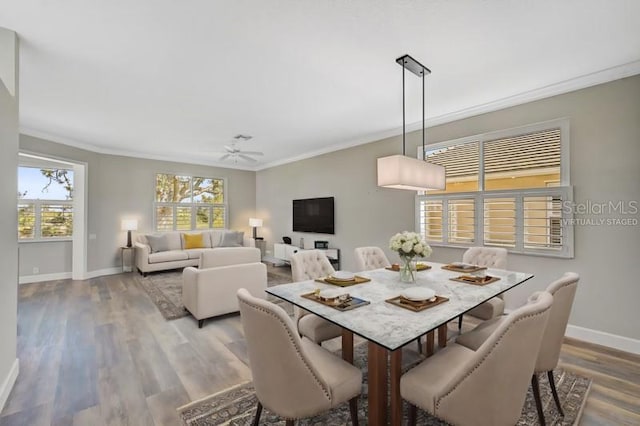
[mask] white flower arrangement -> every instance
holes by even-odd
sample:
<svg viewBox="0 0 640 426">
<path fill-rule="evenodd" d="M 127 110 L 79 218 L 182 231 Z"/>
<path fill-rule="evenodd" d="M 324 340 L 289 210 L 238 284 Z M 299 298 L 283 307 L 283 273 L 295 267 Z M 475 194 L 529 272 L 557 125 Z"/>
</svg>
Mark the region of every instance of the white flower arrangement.
<svg viewBox="0 0 640 426">
<path fill-rule="evenodd" d="M 389 241 L 389 248 L 394 251 L 398 252 L 401 257 L 409 258 L 418 257 L 429 257 L 433 251 L 420 234 L 413 232 L 404 231 L 404 232 L 395 234 Z"/>
</svg>

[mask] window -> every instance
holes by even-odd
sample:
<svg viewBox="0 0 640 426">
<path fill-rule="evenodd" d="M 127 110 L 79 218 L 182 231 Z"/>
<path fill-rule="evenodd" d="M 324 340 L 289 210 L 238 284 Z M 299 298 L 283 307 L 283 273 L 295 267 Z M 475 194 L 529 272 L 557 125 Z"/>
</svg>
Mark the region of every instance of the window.
<svg viewBox="0 0 640 426">
<path fill-rule="evenodd" d="M 170 174 L 156 174 L 156 191 L 154 211 L 155 215 L 155 230 L 160 231 L 206 229 L 213 228 L 226 228 L 226 221 L 225 184 L 224 179 L 185 176 Z"/>
<path fill-rule="evenodd" d="M 27 167 L 19 166 L 18 171 L 18 241 L 38 241 L 68 239 L 72 238 L 73 226 L 73 171 L 68 169 Z"/>
<path fill-rule="evenodd" d="M 568 181 L 568 120 L 557 120 L 530 126 L 475 136 L 426 147 L 426 160 L 446 167 L 446 190 L 418 194 L 416 203 L 417 225 L 426 240 L 435 245 L 460 246 L 482 245 L 504 247 L 513 252 L 566 257 L 573 257 L 573 230 L 567 212 L 563 212 L 562 203 L 572 200 L 572 190 Z"/>
</svg>

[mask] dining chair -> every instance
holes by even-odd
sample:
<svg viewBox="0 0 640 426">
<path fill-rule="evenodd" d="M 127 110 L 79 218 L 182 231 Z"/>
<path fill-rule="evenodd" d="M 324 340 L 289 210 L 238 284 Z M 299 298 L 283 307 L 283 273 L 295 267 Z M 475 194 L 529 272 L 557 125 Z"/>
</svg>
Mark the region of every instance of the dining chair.
<svg viewBox="0 0 640 426">
<path fill-rule="evenodd" d="M 538 377 L 539 373 L 547 373 L 550 386 L 554 400 L 560 414 L 564 416 L 557 392 L 553 372 L 558 364 L 561 348 L 580 275 L 572 272 L 567 272 L 559 279 L 550 284 L 545 291 L 553 295 L 553 304 L 550 311 L 549 318 L 542 340 L 541 347 L 537 357 L 535 368 L 531 379 L 531 383 L 539 419 L 541 425 L 545 424 L 544 415 L 540 398 Z M 456 343 L 476 351 L 505 317 L 498 317 L 480 324 L 473 330 L 463 334 L 457 338 Z M 535 292 L 529 297 L 536 297 L 539 292 Z"/>
<path fill-rule="evenodd" d="M 507 269 L 507 250 L 503 248 L 493 247 L 471 247 L 464 252 L 462 262 L 466 263 L 489 268 L 502 269 Z M 504 313 L 505 303 L 501 294 L 499 296 L 492 298 L 467 312 L 467 314 L 483 320 L 488 320 L 499 316 Z M 463 314 L 458 317 L 458 329 L 462 330 Z"/>
<path fill-rule="evenodd" d="M 567 272 L 559 279 L 553 282 L 547 287 L 546 291 L 553 295 L 554 299 L 548 323 L 544 333 L 542 343 L 531 382 L 539 418 L 541 425 L 545 425 L 544 415 L 540 398 L 538 374 L 546 372 L 555 403 L 560 414 L 564 417 L 564 413 L 557 393 L 553 371 L 557 367 L 564 338 L 579 279 L 579 275 L 573 272 Z"/>
<path fill-rule="evenodd" d="M 293 254 L 290 259 L 293 282 L 306 281 L 324 277 L 333 274 L 335 270 L 326 256 L 321 250 L 304 250 Z M 318 316 L 296 306 L 294 306 L 294 316 L 298 331 L 301 335 L 306 337 L 318 344 L 331 339 L 342 335 L 342 328 Z"/>
<path fill-rule="evenodd" d="M 391 265 L 384 252 L 381 248 L 374 246 L 367 247 L 359 247 L 354 249 L 355 255 L 357 271 L 364 271 L 383 268 Z"/>
<path fill-rule="evenodd" d="M 282 308 L 270 302 L 253 296 L 245 289 L 239 289 L 237 295 L 255 391 L 258 403 L 253 425 L 258 425 L 263 407 L 285 419 L 287 426 L 293 425 L 295 420 L 314 416 L 334 408 L 345 402 L 349 402 L 352 424 L 358 425 L 357 408 L 357 400 L 362 388 L 362 374 L 360 370 L 296 332 L 294 323 Z"/>
<path fill-rule="evenodd" d="M 401 376 L 400 390 L 402 398 L 410 403 L 409 424 L 415 426 L 417 407 L 451 424 L 464 425 L 512 425 L 517 422 L 524 404 L 530 378 L 533 371 L 554 296 L 546 292 L 541 292 L 530 298 L 527 304 L 513 311 L 503 318 L 484 342 L 475 351 L 457 343 L 452 343 Z"/>
</svg>

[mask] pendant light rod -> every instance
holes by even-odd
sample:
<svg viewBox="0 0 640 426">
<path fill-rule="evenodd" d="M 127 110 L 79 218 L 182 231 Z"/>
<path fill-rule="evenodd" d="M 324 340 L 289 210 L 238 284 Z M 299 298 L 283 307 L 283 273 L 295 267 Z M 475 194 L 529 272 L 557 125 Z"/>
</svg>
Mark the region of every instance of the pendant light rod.
<svg viewBox="0 0 640 426">
<path fill-rule="evenodd" d="M 402 136 L 403 146 L 403 155 L 406 155 L 405 150 L 406 127 L 405 110 L 405 71 L 406 69 L 403 65 L 402 74 L 402 103 L 403 125 L 403 132 Z"/>
<path fill-rule="evenodd" d="M 412 57 L 407 54 L 396 59 L 396 63 L 402 66 L 402 101 L 403 123 L 402 141 L 403 143 L 403 155 L 406 155 L 406 115 L 405 82 L 405 70 L 409 70 L 417 76 L 422 78 L 422 134 L 423 158 L 424 160 L 425 138 L 425 83 L 424 79 L 425 75 L 430 74 L 430 70 Z"/>
</svg>

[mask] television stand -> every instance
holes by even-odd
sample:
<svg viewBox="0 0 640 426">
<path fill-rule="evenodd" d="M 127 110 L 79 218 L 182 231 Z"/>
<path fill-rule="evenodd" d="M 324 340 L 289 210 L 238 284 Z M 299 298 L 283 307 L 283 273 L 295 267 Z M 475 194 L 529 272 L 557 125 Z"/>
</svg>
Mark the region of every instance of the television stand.
<svg viewBox="0 0 640 426">
<path fill-rule="evenodd" d="M 306 249 L 300 249 L 300 247 L 288 244 L 278 243 L 274 243 L 274 257 L 279 260 L 290 263 L 290 259 L 292 255 L 300 251 Z M 324 252 L 334 268 L 339 271 L 341 263 L 340 254 L 340 249 L 334 248 L 330 248 L 326 249 L 318 249 Z"/>
</svg>

